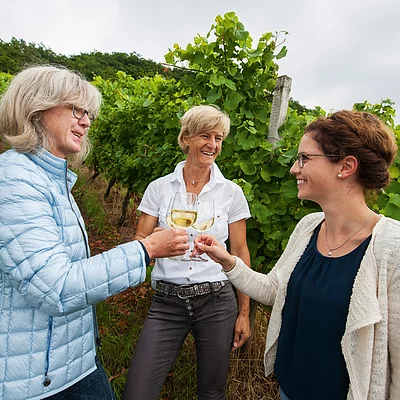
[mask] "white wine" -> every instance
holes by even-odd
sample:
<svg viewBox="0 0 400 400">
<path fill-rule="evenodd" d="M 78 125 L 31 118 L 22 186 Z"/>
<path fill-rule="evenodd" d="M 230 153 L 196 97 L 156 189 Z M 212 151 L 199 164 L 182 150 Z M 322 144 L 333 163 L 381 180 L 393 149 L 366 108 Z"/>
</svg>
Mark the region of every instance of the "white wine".
<svg viewBox="0 0 400 400">
<path fill-rule="evenodd" d="M 191 226 L 196 220 L 197 216 L 197 211 L 184 210 L 180 210 L 174 209 L 171 212 L 171 220 L 174 225 L 175 226 L 179 228 L 187 228 Z"/>
<path fill-rule="evenodd" d="M 177 227 L 173 224 L 171 217 L 171 214 L 169 213 L 166 218 L 166 222 L 169 227 L 173 228 Z"/>
<path fill-rule="evenodd" d="M 199 232 L 203 232 L 209 229 L 213 226 L 214 222 L 214 218 L 212 216 L 212 218 L 205 220 L 200 221 L 196 221 L 192 226 L 195 230 Z"/>
</svg>

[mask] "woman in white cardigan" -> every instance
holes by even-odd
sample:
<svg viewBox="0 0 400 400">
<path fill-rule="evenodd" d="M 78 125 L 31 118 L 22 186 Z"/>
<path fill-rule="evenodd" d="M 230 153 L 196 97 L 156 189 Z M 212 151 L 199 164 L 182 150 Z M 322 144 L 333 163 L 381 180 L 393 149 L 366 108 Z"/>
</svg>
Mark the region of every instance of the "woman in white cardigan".
<svg viewBox="0 0 400 400">
<path fill-rule="evenodd" d="M 311 123 L 306 129 L 300 144 L 298 157 L 290 171 L 297 179 L 299 198 L 317 202 L 324 212 L 307 215 L 297 225 L 282 256 L 269 274 L 261 274 L 247 268 L 242 261 L 226 252 L 212 236 L 202 235 L 197 238 L 195 253 L 205 252 L 222 266 L 229 279 L 242 292 L 264 304 L 273 305 L 267 336 L 265 356 L 265 371 L 268 376 L 274 369 L 280 386 L 282 399 L 299 400 L 400 400 L 400 222 L 371 212 L 365 201 L 364 192 L 384 188 L 389 182 L 389 167 L 397 154 L 397 146 L 392 132 L 377 118 L 371 114 L 353 111 L 340 111 Z"/>
</svg>

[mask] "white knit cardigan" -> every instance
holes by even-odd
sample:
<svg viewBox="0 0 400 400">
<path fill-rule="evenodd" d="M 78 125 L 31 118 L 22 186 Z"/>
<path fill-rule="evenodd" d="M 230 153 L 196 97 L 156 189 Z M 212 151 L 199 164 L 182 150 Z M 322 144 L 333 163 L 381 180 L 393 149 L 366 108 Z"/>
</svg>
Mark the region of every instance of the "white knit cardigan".
<svg viewBox="0 0 400 400">
<path fill-rule="evenodd" d="M 341 341 L 341 346 L 350 380 L 350 384 L 347 400 L 400 400 L 400 222 L 381 216 L 372 233 L 372 238 L 362 261 L 354 282 L 344 334 Z M 291 236 L 286 249 L 270 273 L 264 274 L 253 271 L 239 259 L 235 268 L 226 274 L 235 287 L 259 302 L 273 307 L 267 334 L 264 359 L 266 376 L 273 371 L 282 319 L 282 312 L 285 302 L 288 282 L 291 274 L 307 246 L 314 230 L 324 218 L 324 213 L 313 213 L 305 217 L 299 222 Z"/>
</svg>

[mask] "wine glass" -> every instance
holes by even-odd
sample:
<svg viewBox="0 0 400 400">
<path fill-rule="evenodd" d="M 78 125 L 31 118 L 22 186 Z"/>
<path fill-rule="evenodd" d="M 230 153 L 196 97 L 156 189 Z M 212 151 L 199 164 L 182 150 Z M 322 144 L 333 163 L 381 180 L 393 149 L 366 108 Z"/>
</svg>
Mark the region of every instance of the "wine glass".
<svg viewBox="0 0 400 400">
<path fill-rule="evenodd" d="M 173 197 L 170 198 L 170 199 L 166 213 L 166 224 L 171 228 L 175 228 L 175 227 L 171 219 L 171 214 L 173 202 Z"/>
<path fill-rule="evenodd" d="M 210 229 L 214 225 L 215 217 L 215 204 L 214 199 L 205 199 L 198 202 L 197 209 L 197 218 L 193 224 L 192 223 L 192 228 L 198 232 L 202 233 Z M 191 257 L 191 261 L 197 261 L 206 262 L 209 260 L 198 255 Z"/>
<path fill-rule="evenodd" d="M 167 223 L 172 227 L 186 229 L 193 225 L 196 220 L 197 216 L 197 195 L 193 193 L 183 193 L 177 192 L 174 196 L 170 203 L 170 216 L 167 210 Z M 179 257 L 180 256 L 174 258 L 183 261 L 190 261 L 190 248 L 184 255 Z"/>
<path fill-rule="evenodd" d="M 179 226 L 175 226 L 171 219 L 171 214 L 173 203 L 174 197 L 171 197 L 167 208 L 166 215 L 166 224 L 171 228 L 176 228 Z M 169 259 L 174 260 L 178 260 L 183 256 L 170 256 Z"/>
</svg>

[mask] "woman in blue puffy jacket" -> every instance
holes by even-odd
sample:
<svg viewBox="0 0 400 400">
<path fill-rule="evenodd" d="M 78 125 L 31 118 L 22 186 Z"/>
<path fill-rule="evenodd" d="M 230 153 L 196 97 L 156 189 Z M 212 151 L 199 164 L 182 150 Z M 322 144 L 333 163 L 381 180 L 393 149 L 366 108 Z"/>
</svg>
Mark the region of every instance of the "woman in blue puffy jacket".
<svg viewBox="0 0 400 400">
<path fill-rule="evenodd" d="M 77 74 L 64 68 L 51 66 L 39 66 L 25 69 L 15 76 L 0 101 L 0 133 L 12 149 L 0 155 L 0 400 L 41 399 L 114 399 L 107 377 L 96 356 L 97 328 L 94 304 L 145 280 L 146 266 L 151 258 L 184 254 L 189 247 L 186 231 L 177 229 L 157 231 L 141 241 L 132 241 L 90 258 L 87 235 L 81 215 L 70 191 L 78 177 L 68 169 L 68 161 L 81 161 L 87 153 L 89 146 L 87 132 L 100 107 L 101 96 L 97 89 Z"/>
</svg>

